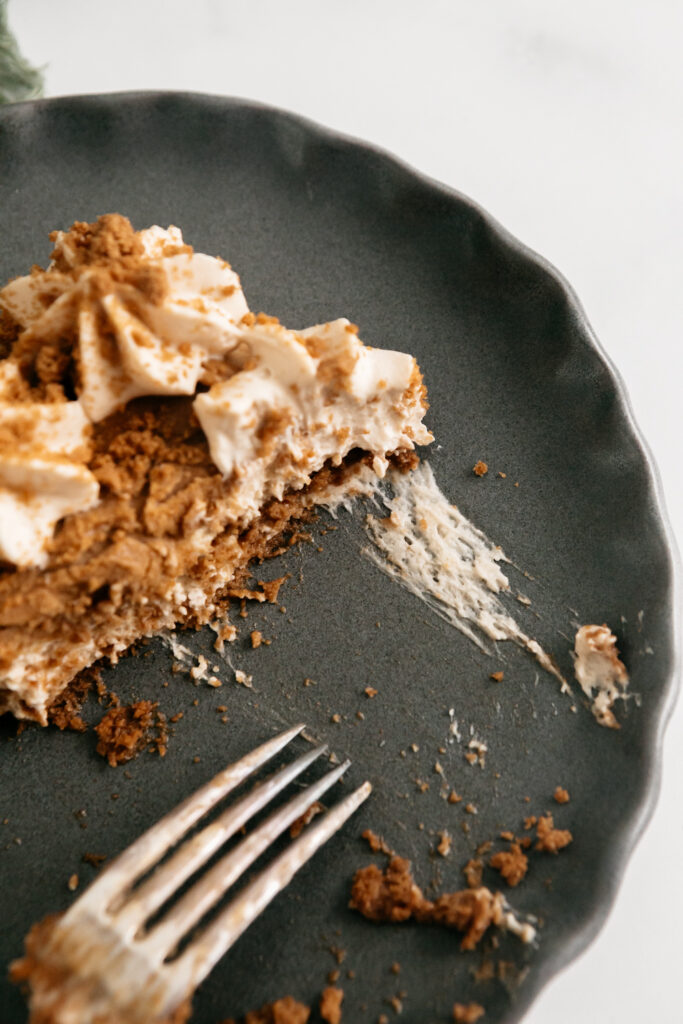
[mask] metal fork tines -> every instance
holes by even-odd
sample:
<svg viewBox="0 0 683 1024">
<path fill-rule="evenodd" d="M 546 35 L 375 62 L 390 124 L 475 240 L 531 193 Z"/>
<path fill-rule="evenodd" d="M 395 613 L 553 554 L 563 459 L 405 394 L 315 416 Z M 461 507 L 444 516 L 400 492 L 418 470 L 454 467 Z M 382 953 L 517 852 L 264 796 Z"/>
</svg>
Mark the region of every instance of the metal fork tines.
<svg viewBox="0 0 683 1024">
<path fill-rule="evenodd" d="M 56 1024 L 86 1024 L 113 1013 L 130 1024 L 162 1022 L 183 1004 L 237 939 L 323 843 L 333 835 L 367 797 L 372 789 L 367 782 L 332 808 L 315 825 L 311 825 L 188 940 L 188 935 L 262 853 L 342 776 L 351 762 L 345 761 L 278 807 L 195 881 L 175 902 L 168 903 L 175 893 L 263 808 L 327 749 L 324 745 L 310 750 L 263 781 L 173 851 L 161 865 L 148 874 L 205 814 L 302 732 L 301 724 L 270 740 L 218 774 L 124 851 L 100 876 L 58 922 L 40 954 L 41 970 L 32 981 L 31 1008 L 34 1014 L 49 1013 Z"/>
</svg>

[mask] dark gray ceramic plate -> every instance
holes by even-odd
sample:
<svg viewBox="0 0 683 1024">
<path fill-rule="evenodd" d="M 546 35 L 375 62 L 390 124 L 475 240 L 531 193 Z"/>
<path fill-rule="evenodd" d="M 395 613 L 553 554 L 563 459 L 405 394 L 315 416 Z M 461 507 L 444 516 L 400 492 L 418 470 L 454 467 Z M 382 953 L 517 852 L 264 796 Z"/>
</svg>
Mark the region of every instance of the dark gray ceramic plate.
<svg viewBox="0 0 683 1024">
<path fill-rule="evenodd" d="M 81 862 L 84 852 L 114 854 L 213 772 L 286 724 L 303 719 L 339 753 L 352 756 L 351 783 L 372 779 L 374 796 L 218 966 L 196 998 L 196 1024 L 211 1024 L 288 992 L 313 1001 L 336 963 L 330 947 L 346 949 L 341 971 L 347 1021 L 374 1021 L 401 990 L 406 1023 L 447 1021 L 454 1000 L 482 1002 L 488 1022 L 517 1021 L 545 981 L 590 941 L 608 912 L 627 856 L 653 805 L 662 724 L 672 687 L 672 605 L 671 560 L 650 468 L 618 384 L 598 351 L 579 305 L 561 278 L 464 197 L 426 180 L 386 155 L 286 114 L 239 101 L 191 95 L 145 94 L 49 100 L 0 109 L 0 277 L 4 280 L 47 258 L 49 230 L 110 211 L 127 213 L 136 226 L 176 223 L 198 250 L 224 255 L 239 269 L 250 304 L 298 327 L 345 314 L 359 325 L 366 342 L 416 353 L 430 392 L 429 422 L 438 440 L 428 455 L 442 489 L 534 579 L 511 573 L 534 603 L 516 613 L 571 676 L 571 637 L 577 622 L 608 622 L 615 629 L 640 702 L 620 707 L 621 731 L 601 730 L 578 697 L 576 714 L 553 680 L 516 648 L 487 656 L 360 557 L 362 514 L 346 517 L 316 545 L 302 545 L 263 572 L 293 574 L 282 596 L 287 611 L 257 607 L 230 653 L 234 664 L 254 675 L 253 691 L 228 682 L 218 692 L 171 674 L 171 655 L 159 644 L 121 662 L 106 678 L 122 698 L 154 697 L 169 716 L 183 710 L 165 760 L 144 754 L 127 771 L 110 769 L 95 753 L 93 737 L 32 728 L 17 738 L 12 722 L 0 722 L 1 964 L 17 954 L 31 922 L 72 902 L 66 880 L 76 871 L 84 885 L 94 870 Z M 346 907 L 353 870 L 373 859 L 359 833 L 370 826 L 413 861 L 419 882 L 451 889 L 462 885 L 460 869 L 479 843 L 548 808 L 576 839 L 560 857 L 533 855 L 528 878 L 510 894 L 516 908 L 541 918 L 540 943 L 533 950 L 508 937 L 489 956 L 515 964 L 505 980 L 473 981 L 482 953 L 459 953 L 459 936 L 431 927 L 371 926 Z M 451 707 L 467 740 L 471 726 L 490 746 L 484 770 L 466 764 L 463 744 L 446 742 Z M 0 997 L 3 1024 L 25 1020 L 21 997 L 2 979 Z M 440 798 L 436 762 L 466 801 L 452 806 Z M 436 833 L 447 828 L 455 838 L 449 858 L 435 856 Z M 245 635 L 259 627 L 273 645 L 252 652 Z M 186 639 L 195 652 L 211 652 L 212 633 Z M 558 808 L 551 799 L 558 783 L 571 790 L 571 803 Z M 480 457 L 492 468 L 482 480 L 470 471 Z M 488 678 L 498 668 L 506 674 L 501 686 Z M 372 701 L 362 692 L 369 683 L 379 691 Z M 476 817 L 463 812 L 467 800 L 477 805 Z M 227 724 L 215 709 L 228 705 Z"/>
</svg>

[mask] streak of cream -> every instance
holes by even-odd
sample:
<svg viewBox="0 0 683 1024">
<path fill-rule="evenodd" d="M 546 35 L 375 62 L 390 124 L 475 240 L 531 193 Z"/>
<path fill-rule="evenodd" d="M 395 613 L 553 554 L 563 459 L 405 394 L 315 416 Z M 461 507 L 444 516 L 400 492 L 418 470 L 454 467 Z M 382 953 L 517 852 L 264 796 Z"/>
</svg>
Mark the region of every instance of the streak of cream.
<svg viewBox="0 0 683 1024">
<path fill-rule="evenodd" d="M 412 472 L 404 474 L 390 469 L 385 482 L 375 482 L 374 495 L 385 507 L 390 515 L 380 518 L 369 514 L 365 527 L 374 545 L 363 551 L 380 569 L 418 597 L 438 615 L 460 631 L 483 650 L 489 651 L 485 636 L 494 641 L 512 641 L 530 652 L 543 668 L 560 681 L 563 693 L 572 691 L 551 658 L 536 640 L 526 634 L 506 609 L 498 595 L 510 590 L 510 584 L 499 563 L 509 561 L 500 547 L 494 544 L 446 498 L 439 488 L 429 463 L 422 463 Z"/>
</svg>

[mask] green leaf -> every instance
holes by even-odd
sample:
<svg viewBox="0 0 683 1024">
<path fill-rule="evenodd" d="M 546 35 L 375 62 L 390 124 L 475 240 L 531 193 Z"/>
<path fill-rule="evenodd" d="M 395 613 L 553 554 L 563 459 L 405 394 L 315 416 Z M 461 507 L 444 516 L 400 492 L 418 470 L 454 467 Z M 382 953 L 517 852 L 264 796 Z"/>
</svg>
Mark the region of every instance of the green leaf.
<svg viewBox="0 0 683 1024">
<path fill-rule="evenodd" d="M 16 102 L 41 96 L 43 89 L 43 77 L 41 71 L 32 67 L 21 55 L 16 41 L 9 29 L 7 18 L 7 0 L 0 0 L 0 103 Z"/>
</svg>

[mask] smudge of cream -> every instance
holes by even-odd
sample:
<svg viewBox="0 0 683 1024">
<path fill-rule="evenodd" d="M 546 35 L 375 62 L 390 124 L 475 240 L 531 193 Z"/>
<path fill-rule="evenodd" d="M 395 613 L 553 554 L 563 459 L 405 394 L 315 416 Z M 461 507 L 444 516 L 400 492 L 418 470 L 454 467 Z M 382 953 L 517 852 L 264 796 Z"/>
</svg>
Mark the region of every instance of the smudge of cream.
<svg viewBox="0 0 683 1024">
<path fill-rule="evenodd" d="M 616 729 L 620 727 L 613 713 L 612 709 L 616 700 L 625 700 L 628 695 L 626 691 L 629 681 L 629 676 L 625 666 L 619 657 L 616 645 L 617 640 L 607 625 L 600 626 L 590 624 L 579 627 L 575 637 L 574 658 L 574 669 L 576 678 L 587 697 L 592 701 L 591 708 L 593 715 L 601 725 Z"/>
<path fill-rule="evenodd" d="M 384 481 L 374 482 L 374 497 L 389 511 L 386 517 L 367 516 L 366 528 L 373 545 L 363 551 L 380 569 L 420 599 L 438 615 L 460 631 L 483 650 L 491 650 L 484 640 L 512 641 L 530 652 L 544 669 L 560 681 L 564 693 L 571 690 L 551 658 L 536 640 L 526 634 L 505 607 L 498 595 L 510 590 L 510 583 L 499 563 L 509 561 L 503 551 L 451 504 L 439 488 L 430 465 L 422 462 L 413 472 L 390 471 Z"/>
</svg>

